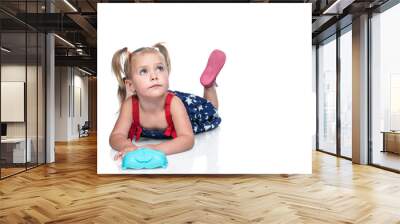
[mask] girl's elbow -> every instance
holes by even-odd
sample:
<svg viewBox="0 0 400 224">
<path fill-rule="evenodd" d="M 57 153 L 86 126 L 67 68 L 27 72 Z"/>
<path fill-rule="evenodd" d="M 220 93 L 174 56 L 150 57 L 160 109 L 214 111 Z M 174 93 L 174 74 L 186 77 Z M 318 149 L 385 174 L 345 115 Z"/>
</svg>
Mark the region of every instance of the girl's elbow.
<svg viewBox="0 0 400 224">
<path fill-rule="evenodd" d="M 182 146 L 181 150 L 182 152 L 184 151 L 188 151 L 192 149 L 194 145 L 195 139 L 193 134 L 186 134 L 179 137 L 181 138 Z"/>
<path fill-rule="evenodd" d="M 192 149 L 194 145 L 195 141 L 195 138 L 193 134 L 191 135 L 189 135 L 188 138 L 189 146 L 188 150 Z"/>
<path fill-rule="evenodd" d="M 109 144 L 112 148 L 112 144 L 113 136 L 114 135 L 110 134 L 109 139 Z"/>
<path fill-rule="evenodd" d="M 118 140 L 119 136 L 117 133 L 112 132 L 109 137 L 109 144 L 113 149 L 115 145 L 115 144 Z"/>
</svg>

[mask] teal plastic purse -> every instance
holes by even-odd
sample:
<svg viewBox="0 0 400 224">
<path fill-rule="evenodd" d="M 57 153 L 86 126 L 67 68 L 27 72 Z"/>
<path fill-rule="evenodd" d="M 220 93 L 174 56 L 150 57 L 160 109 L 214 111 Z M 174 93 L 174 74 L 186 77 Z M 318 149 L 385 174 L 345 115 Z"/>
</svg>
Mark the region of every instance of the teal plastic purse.
<svg viewBox="0 0 400 224">
<path fill-rule="evenodd" d="M 123 170 L 130 169 L 146 169 L 165 168 L 168 166 L 168 162 L 165 153 L 161 151 L 148 148 L 139 148 L 139 149 L 132 151 L 129 152 L 125 154 L 122 160 L 122 168 Z"/>
</svg>

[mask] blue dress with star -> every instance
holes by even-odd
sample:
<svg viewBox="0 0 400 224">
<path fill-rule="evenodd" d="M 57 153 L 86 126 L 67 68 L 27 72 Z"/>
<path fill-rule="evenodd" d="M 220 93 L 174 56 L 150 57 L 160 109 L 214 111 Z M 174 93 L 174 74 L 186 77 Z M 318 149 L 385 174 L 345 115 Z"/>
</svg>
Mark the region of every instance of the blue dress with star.
<svg viewBox="0 0 400 224">
<path fill-rule="evenodd" d="M 212 104 L 211 102 L 204 98 L 191 94 L 178 91 L 170 91 L 175 94 L 175 96 L 180 98 L 186 108 L 192 127 L 194 134 L 205 132 L 217 128 L 221 122 L 221 119 L 216 108 Z M 160 139 L 166 138 L 164 134 L 163 130 L 159 130 L 147 129 L 143 128 L 141 136 L 146 137 Z"/>
</svg>

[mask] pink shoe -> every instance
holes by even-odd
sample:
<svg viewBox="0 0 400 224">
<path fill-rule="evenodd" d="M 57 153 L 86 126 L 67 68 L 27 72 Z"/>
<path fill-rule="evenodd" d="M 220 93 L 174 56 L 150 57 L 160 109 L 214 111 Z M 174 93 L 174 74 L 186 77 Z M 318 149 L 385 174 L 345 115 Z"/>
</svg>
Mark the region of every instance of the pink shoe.
<svg viewBox="0 0 400 224">
<path fill-rule="evenodd" d="M 220 50 L 216 49 L 210 54 L 207 65 L 200 78 L 200 81 L 203 86 L 207 88 L 211 87 L 214 83 L 217 76 L 225 63 L 226 57 L 225 53 Z"/>
</svg>

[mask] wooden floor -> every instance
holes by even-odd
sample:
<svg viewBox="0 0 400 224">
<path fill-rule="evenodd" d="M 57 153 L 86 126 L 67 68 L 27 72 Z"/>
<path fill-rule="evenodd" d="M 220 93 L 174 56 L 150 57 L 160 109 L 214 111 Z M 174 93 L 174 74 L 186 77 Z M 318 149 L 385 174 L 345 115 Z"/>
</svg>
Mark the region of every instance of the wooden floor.
<svg viewBox="0 0 400 224">
<path fill-rule="evenodd" d="M 373 155 L 373 163 L 379 165 L 386 167 L 392 168 L 393 169 L 400 170 L 400 154 L 398 154 L 390 152 L 383 152 L 376 150 Z"/>
<path fill-rule="evenodd" d="M 17 167 L 18 168 L 1 168 L 1 176 L 2 178 L 15 174 L 19 172 L 25 171 L 26 169 L 25 167 L 21 168 Z"/>
<path fill-rule="evenodd" d="M 96 175 L 96 137 L 90 137 L 66 144 L 56 144 L 56 163 L 42 166 L 0 181 L 0 223 L 174 223 L 386 223 L 400 223 L 400 175 L 369 166 L 353 165 L 350 161 L 338 158 L 319 152 L 313 152 L 313 175 L 167 175 L 163 176 L 111 175 Z"/>
<path fill-rule="evenodd" d="M 37 165 L 36 161 L 35 163 L 27 163 L 25 168 L 25 164 L 18 164 L 17 167 L 5 167 L 7 168 L 2 167 L 1 170 L 1 178 L 4 178 L 18 173 L 21 172 L 26 171 L 24 170 L 35 168 Z M 15 165 L 13 164 L 9 165 L 11 166 Z"/>
</svg>

